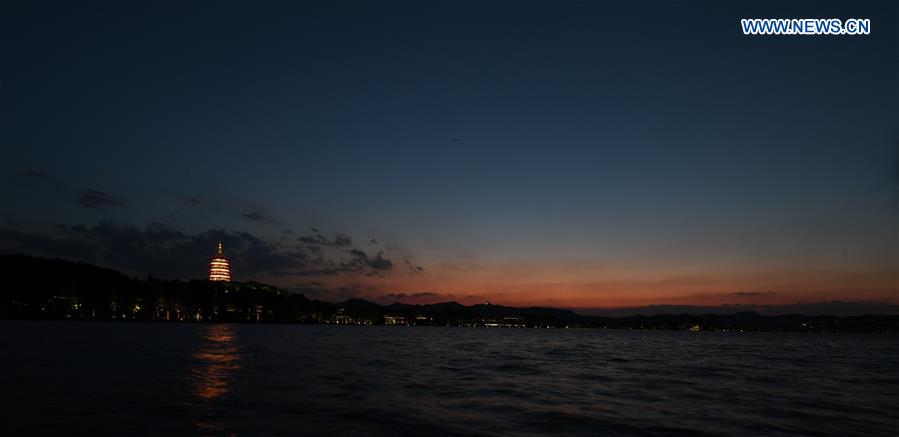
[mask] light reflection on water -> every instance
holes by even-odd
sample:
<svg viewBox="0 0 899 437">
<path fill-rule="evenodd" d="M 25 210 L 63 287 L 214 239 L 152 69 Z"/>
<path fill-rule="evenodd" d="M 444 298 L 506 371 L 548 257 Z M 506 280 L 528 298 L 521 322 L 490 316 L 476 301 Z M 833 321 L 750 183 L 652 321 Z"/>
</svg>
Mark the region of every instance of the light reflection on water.
<svg viewBox="0 0 899 437">
<path fill-rule="evenodd" d="M 867 436 L 895 435 L 899 425 L 895 412 L 899 390 L 899 349 L 896 336 L 638 331 L 368 327 L 300 325 L 0 322 L 0 386 L 9 393 L 0 435 L 316 435 L 415 436 L 634 435 L 802 435 Z"/>
<path fill-rule="evenodd" d="M 221 398 L 228 393 L 233 383 L 233 373 L 241 367 L 239 350 L 235 342 L 234 329 L 232 325 L 209 325 L 200 338 L 199 347 L 193 352 L 194 364 L 191 370 L 192 391 L 199 408 L 196 426 L 202 432 L 220 432 L 225 430 L 225 424 L 218 419 L 219 412 L 216 408 L 214 401 Z"/>
</svg>

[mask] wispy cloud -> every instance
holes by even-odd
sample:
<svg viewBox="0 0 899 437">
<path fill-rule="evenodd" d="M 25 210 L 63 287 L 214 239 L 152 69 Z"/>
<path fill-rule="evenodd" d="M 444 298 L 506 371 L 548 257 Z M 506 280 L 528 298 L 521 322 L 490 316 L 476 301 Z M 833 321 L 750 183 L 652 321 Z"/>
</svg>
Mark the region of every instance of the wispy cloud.
<svg viewBox="0 0 899 437">
<path fill-rule="evenodd" d="M 199 206 L 205 204 L 206 200 L 200 197 L 191 196 L 185 195 L 177 195 L 177 198 L 188 204 Z"/>
<path fill-rule="evenodd" d="M 62 182 L 47 173 L 31 169 L 28 169 L 15 175 L 3 176 L 2 183 L 22 187 L 37 187 L 50 185 L 57 189 L 63 188 Z"/>
<path fill-rule="evenodd" d="M 25 176 L 42 181 L 47 182 L 52 181 L 52 178 L 48 175 L 44 173 L 29 169 L 25 172 Z"/>
<path fill-rule="evenodd" d="M 255 211 L 248 212 L 241 215 L 246 219 L 255 222 L 261 223 L 282 224 L 282 222 L 275 219 L 267 214 L 261 210 L 253 210 Z"/>
<path fill-rule="evenodd" d="M 571 308 L 575 311 L 582 314 L 608 316 L 653 315 L 664 314 L 732 314 L 742 312 L 753 312 L 764 315 L 784 315 L 789 314 L 846 316 L 872 314 L 899 314 L 899 305 L 890 302 L 865 300 L 856 301 L 828 301 L 774 305 L 760 305 L 746 304 L 707 306 L 689 305 L 652 305 L 636 307 L 601 308 Z"/>
<path fill-rule="evenodd" d="M 730 293 L 729 295 L 733 296 L 746 297 L 768 297 L 776 295 L 777 293 L 773 291 L 737 291 L 739 292 Z"/>
<path fill-rule="evenodd" d="M 114 195 L 98 190 L 90 189 L 80 195 L 77 199 L 77 204 L 80 206 L 91 209 L 99 210 L 114 207 L 121 207 L 126 205 L 126 200 L 119 196 Z"/>
</svg>

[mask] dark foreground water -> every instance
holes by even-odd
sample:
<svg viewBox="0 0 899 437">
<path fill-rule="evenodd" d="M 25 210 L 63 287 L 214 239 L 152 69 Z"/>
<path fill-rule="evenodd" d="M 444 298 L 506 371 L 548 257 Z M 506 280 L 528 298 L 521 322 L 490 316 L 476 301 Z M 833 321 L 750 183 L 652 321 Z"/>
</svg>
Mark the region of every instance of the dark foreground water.
<svg viewBox="0 0 899 437">
<path fill-rule="evenodd" d="M 0 385 L 3 389 L 2 435 L 94 434 L 385 435 L 664 435 L 668 434 L 771 435 L 896 435 L 899 424 L 899 340 L 895 337 L 851 335 L 397 327 L 66 322 L 1 322 L 0 327 Z"/>
</svg>

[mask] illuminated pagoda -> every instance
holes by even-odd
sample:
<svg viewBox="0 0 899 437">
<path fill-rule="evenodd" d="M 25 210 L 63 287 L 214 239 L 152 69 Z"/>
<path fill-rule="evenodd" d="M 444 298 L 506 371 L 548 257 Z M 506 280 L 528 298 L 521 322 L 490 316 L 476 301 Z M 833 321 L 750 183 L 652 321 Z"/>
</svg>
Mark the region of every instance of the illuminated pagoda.
<svg viewBox="0 0 899 437">
<path fill-rule="evenodd" d="M 209 281 L 230 281 L 231 279 L 229 263 L 223 254 L 222 243 L 218 242 L 218 253 L 211 259 L 210 266 Z"/>
</svg>

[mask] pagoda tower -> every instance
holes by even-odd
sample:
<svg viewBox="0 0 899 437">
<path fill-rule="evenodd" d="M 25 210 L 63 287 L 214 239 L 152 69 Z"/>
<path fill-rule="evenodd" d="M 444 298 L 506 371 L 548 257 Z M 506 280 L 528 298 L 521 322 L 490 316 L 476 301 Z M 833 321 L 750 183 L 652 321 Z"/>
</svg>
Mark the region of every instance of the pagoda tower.
<svg viewBox="0 0 899 437">
<path fill-rule="evenodd" d="M 223 255 L 222 243 L 218 242 L 218 252 L 212 259 L 210 264 L 209 281 L 231 281 L 229 262 Z"/>
</svg>

